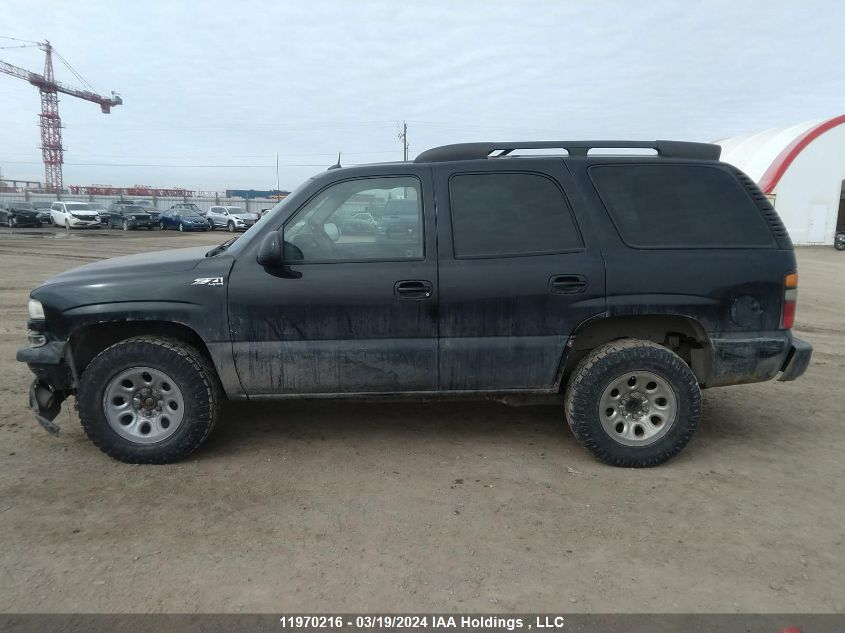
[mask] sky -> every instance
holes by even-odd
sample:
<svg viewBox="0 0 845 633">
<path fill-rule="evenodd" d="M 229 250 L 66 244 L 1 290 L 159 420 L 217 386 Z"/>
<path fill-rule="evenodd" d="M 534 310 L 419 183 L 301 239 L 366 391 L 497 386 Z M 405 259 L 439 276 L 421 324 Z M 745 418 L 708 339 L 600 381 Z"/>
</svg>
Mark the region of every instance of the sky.
<svg viewBox="0 0 845 633">
<path fill-rule="evenodd" d="M 845 3 L 832 1 L 558 0 L 345 0 L 202 2 L 127 0 L 0 0 L 0 36 L 48 41 L 99 93 L 119 92 L 125 103 L 104 116 L 96 104 L 65 96 L 60 101 L 65 151 L 64 184 L 146 185 L 212 191 L 274 188 L 278 183 L 287 190 L 336 162 L 339 151 L 343 165 L 403 159 L 398 127 L 406 120 L 411 157 L 434 145 L 478 140 L 669 139 L 706 141 L 845 112 Z M 5 178 L 43 180 L 38 125 L 40 103 L 37 88 L 12 77 L 0 74 L 0 172 Z M 36 48 L 0 48 L 0 59 L 41 73 L 44 54 Z M 68 69 L 56 60 L 57 79 L 80 85 Z M 20 44 L 0 38 L 0 47 Z"/>
</svg>

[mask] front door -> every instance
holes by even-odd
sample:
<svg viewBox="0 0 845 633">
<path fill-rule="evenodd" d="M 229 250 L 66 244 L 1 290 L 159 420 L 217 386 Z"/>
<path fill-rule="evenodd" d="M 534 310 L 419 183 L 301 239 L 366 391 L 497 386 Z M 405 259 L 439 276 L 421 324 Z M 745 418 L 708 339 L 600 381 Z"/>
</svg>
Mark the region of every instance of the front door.
<svg viewBox="0 0 845 633">
<path fill-rule="evenodd" d="M 283 271 L 265 269 L 251 257 L 239 257 L 232 270 L 228 286 L 234 360 L 242 386 L 248 395 L 372 393 L 429 391 L 437 388 L 437 297 L 436 244 L 433 213 L 433 194 L 428 169 L 403 165 L 401 172 L 380 177 L 346 178 L 321 187 L 283 225 L 287 269 Z M 404 232 L 390 231 L 381 223 L 382 211 L 400 200 L 404 215 Z M 369 213 L 376 220 L 370 227 L 352 220 L 359 213 Z"/>
<path fill-rule="evenodd" d="M 546 390 L 554 388 L 567 339 L 581 322 L 605 311 L 605 274 L 602 256 L 583 221 L 576 221 L 565 189 L 571 192 L 573 186 L 564 162 L 526 158 L 479 162 L 470 170 L 447 164 L 435 168 L 435 184 L 438 207 L 440 350 L 440 389 L 457 391 Z"/>
</svg>

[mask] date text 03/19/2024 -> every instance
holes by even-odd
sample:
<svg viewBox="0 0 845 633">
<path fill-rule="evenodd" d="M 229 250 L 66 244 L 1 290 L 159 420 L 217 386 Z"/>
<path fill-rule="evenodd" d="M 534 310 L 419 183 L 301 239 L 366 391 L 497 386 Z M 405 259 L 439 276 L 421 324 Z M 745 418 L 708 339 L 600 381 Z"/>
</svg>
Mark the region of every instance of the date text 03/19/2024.
<svg viewBox="0 0 845 633">
<path fill-rule="evenodd" d="M 565 617 L 558 615 L 534 616 L 532 618 L 491 616 L 411 615 L 358 615 L 354 616 L 326 615 L 280 616 L 279 621 L 282 628 L 297 629 L 323 628 L 328 629 L 415 629 L 443 630 L 454 629 L 489 629 L 512 631 L 523 629 L 551 630 L 562 629 L 565 624 Z"/>
</svg>

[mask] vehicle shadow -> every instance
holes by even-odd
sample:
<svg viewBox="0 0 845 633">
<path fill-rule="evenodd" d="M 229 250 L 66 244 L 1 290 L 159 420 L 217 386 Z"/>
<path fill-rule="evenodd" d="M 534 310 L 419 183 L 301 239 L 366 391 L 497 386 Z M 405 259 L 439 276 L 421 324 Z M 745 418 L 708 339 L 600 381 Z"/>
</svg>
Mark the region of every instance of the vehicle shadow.
<svg viewBox="0 0 845 633">
<path fill-rule="evenodd" d="M 399 445 L 411 440 L 458 444 L 483 438 L 494 438 L 496 442 L 514 440 L 519 442 L 549 445 L 561 444 L 573 450 L 580 450 L 565 421 L 561 406 L 539 405 L 514 407 L 492 401 L 436 401 L 384 402 L 337 400 L 292 400 L 260 403 L 226 403 L 220 423 L 202 450 L 206 456 L 266 448 L 270 444 L 334 440 L 361 443 L 389 440 Z"/>
<path fill-rule="evenodd" d="M 573 454 L 582 455 L 585 461 L 592 461 L 573 436 L 566 423 L 561 405 L 510 406 L 494 401 L 417 401 L 290 400 L 270 402 L 226 403 L 220 423 L 201 451 L 206 458 L 232 454 L 324 442 L 401 447 L 421 442 L 434 446 L 460 445 L 464 444 L 510 446 L 516 449 L 533 447 L 571 458 Z M 800 431 L 775 399 L 765 400 L 751 394 L 754 386 L 741 389 L 721 389 L 704 392 L 702 420 L 691 444 L 672 463 L 689 459 L 709 460 L 728 450 L 765 452 L 795 440 Z M 778 427 L 778 434 L 762 432 L 763 428 Z"/>
</svg>

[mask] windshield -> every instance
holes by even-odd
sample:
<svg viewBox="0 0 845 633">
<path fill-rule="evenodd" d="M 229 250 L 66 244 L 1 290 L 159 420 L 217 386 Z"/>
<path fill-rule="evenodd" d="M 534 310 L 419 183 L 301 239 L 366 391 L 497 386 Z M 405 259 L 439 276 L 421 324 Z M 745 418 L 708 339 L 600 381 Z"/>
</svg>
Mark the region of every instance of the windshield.
<svg viewBox="0 0 845 633">
<path fill-rule="evenodd" d="M 229 213 L 234 214 L 242 214 L 246 213 L 244 209 L 240 207 L 225 207 L 228 211 Z"/>
<path fill-rule="evenodd" d="M 16 208 L 22 210 L 30 210 L 34 209 L 34 208 L 32 203 L 24 202 L 16 202 L 18 203 L 13 203 Z"/>
<path fill-rule="evenodd" d="M 66 203 L 67 209 L 71 211 L 87 211 L 94 210 L 91 205 L 84 203 Z"/>
<path fill-rule="evenodd" d="M 144 213 L 145 209 L 142 207 L 138 205 L 131 205 L 124 207 L 124 212 L 137 213 Z"/>
</svg>

